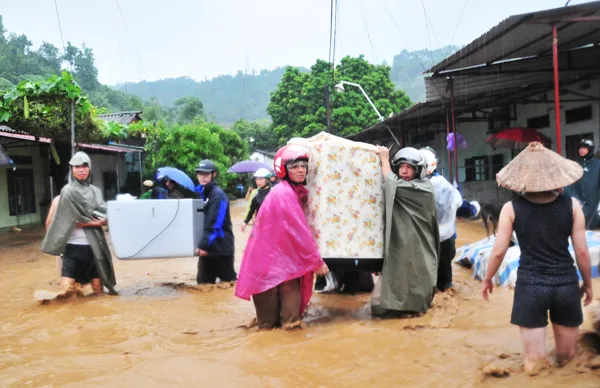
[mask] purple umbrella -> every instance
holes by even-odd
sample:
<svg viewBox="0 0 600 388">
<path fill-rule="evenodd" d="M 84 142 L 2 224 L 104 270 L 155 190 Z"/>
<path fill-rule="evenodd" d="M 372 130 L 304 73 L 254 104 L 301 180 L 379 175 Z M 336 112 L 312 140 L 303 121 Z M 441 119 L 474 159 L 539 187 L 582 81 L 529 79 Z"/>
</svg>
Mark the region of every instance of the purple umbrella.
<svg viewBox="0 0 600 388">
<path fill-rule="evenodd" d="M 272 167 L 264 163 L 255 161 L 248 160 L 246 161 L 242 161 L 235 164 L 227 170 L 230 173 L 252 173 L 256 172 L 259 168 L 265 168 L 270 171 L 274 171 Z"/>
</svg>

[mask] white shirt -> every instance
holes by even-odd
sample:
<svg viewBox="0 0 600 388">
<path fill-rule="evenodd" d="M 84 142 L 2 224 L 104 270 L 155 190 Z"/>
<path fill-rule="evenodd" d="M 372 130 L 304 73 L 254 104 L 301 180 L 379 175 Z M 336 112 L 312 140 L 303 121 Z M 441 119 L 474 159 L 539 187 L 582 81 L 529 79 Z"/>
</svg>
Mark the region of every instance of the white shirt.
<svg viewBox="0 0 600 388">
<path fill-rule="evenodd" d="M 89 245 L 89 242 L 87 238 L 83 229 L 84 228 L 76 227 L 73 231 L 67 243 L 67 244 L 80 245 Z"/>
</svg>

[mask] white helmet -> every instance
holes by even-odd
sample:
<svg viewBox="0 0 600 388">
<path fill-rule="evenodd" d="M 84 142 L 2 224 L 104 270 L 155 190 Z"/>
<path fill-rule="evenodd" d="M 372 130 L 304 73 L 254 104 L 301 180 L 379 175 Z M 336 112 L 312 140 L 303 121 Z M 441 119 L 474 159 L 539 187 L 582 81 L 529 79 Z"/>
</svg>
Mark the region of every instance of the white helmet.
<svg viewBox="0 0 600 388">
<path fill-rule="evenodd" d="M 427 162 L 424 156 L 420 151 L 415 148 L 411 147 L 405 147 L 397 152 L 392 160 L 392 165 L 397 168 L 400 164 L 404 163 L 413 166 L 416 170 L 416 178 L 424 179 L 426 175 L 426 170 Z"/>
<path fill-rule="evenodd" d="M 431 175 L 437 168 L 437 160 L 435 152 L 431 147 L 424 147 L 419 150 L 424 156 L 426 160 L 427 164 L 427 175 Z"/>
<path fill-rule="evenodd" d="M 269 178 L 271 174 L 269 170 L 265 168 L 260 168 L 254 173 L 253 177 L 256 178 Z"/>
</svg>

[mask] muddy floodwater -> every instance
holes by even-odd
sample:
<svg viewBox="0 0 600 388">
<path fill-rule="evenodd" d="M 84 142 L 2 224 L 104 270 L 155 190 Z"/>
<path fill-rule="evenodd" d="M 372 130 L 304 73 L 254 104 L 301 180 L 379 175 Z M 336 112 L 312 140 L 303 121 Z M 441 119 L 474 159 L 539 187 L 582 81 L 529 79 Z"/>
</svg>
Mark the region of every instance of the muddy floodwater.
<svg viewBox="0 0 600 388">
<path fill-rule="evenodd" d="M 120 296 L 89 297 L 40 305 L 33 297 L 36 290 L 58 290 L 55 258 L 39 252 L 44 230 L 28 230 L 0 236 L 1 301 L 0 308 L 0 387 L 226 387 L 348 387 L 352 386 L 461 387 L 600 387 L 600 370 L 589 368 L 591 355 L 587 341 L 583 340 L 576 360 L 563 369 L 553 367 L 532 378 L 522 372 L 522 355 L 518 329 L 509 323 L 513 291 L 496 288 L 488 304 L 479 295 L 480 283 L 472 279 L 469 271 L 455 266 L 455 290 L 435 296 L 433 309 L 423 317 L 410 319 L 375 320 L 370 317 L 369 295 L 315 295 L 308 310 L 306 329 L 287 332 L 280 330 L 265 332 L 244 328 L 253 318 L 253 304 L 236 298 L 229 284 L 200 288 L 194 286 L 197 259 L 175 259 L 132 261 L 114 261 Z M 248 234 L 239 232 L 245 205 L 243 201 L 231 205 L 236 237 L 236 263 L 238 269 Z M 480 222 L 460 223 L 457 246 L 483 238 L 485 230 Z M 591 330 L 590 310 L 586 308 L 583 332 Z M 596 298 L 600 297 L 600 282 L 596 279 L 593 284 Z M 504 377 L 486 376 L 484 372 L 491 369 Z M 548 349 L 555 348 L 549 334 Z"/>
</svg>

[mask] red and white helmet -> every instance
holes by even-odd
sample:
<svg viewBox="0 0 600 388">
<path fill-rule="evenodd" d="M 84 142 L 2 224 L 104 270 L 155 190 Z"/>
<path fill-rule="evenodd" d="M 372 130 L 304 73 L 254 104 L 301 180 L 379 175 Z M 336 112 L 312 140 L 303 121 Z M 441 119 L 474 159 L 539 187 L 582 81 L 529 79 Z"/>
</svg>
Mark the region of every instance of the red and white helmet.
<svg viewBox="0 0 600 388">
<path fill-rule="evenodd" d="M 309 161 L 309 153 L 308 149 L 302 146 L 298 145 L 287 145 L 279 149 L 275 156 L 274 161 L 274 170 L 276 174 L 280 179 L 284 179 L 287 175 L 286 164 L 291 163 L 298 160 L 302 160 Z"/>
</svg>

